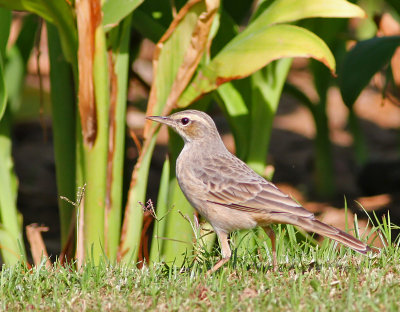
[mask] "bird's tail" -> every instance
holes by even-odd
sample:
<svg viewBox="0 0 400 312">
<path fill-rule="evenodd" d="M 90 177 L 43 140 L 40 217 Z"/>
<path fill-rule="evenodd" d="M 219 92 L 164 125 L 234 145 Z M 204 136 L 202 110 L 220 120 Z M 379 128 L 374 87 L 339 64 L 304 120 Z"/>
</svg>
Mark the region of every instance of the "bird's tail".
<svg viewBox="0 0 400 312">
<path fill-rule="evenodd" d="M 372 249 L 369 246 L 347 233 L 341 230 L 313 218 L 300 217 L 296 216 L 295 218 L 287 216 L 283 214 L 277 218 L 282 219 L 280 222 L 285 223 L 292 224 L 300 227 L 307 231 L 314 232 L 320 235 L 325 236 L 332 239 L 337 241 L 350 248 L 360 253 L 365 254 Z"/>
</svg>

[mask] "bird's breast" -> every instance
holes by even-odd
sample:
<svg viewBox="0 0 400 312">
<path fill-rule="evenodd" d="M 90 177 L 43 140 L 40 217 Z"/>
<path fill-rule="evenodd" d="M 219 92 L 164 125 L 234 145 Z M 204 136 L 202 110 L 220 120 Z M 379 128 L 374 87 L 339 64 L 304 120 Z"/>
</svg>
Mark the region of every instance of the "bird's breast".
<svg viewBox="0 0 400 312">
<path fill-rule="evenodd" d="M 193 159 L 193 155 L 189 151 L 184 148 L 178 158 L 176 164 L 176 176 L 180 187 L 182 191 L 190 203 L 201 213 L 202 199 L 202 195 L 206 190 L 206 186 L 194 173 L 194 171 L 199 164 Z"/>
</svg>

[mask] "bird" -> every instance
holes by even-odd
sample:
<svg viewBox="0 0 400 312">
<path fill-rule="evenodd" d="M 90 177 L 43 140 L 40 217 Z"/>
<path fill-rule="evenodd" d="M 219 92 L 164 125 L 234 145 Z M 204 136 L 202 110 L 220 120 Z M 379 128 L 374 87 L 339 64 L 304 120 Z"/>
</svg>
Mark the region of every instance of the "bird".
<svg viewBox="0 0 400 312">
<path fill-rule="evenodd" d="M 183 193 L 189 202 L 211 225 L 218 238 L 221 249 L 222 258 L 207 272 L 212 273 L 228 262 L 232 254 L 228 240 L 229 234 L 233 231 L 241 229 L 252 229 L 259 226 L 265 231 L 271 241 L 274 269 L 277 265 L 275 234 L 270 224 L 290 224 L 332 239 L 360 253 L 365 254 L 371 250 L 369 246 L 345 232 L 332 226 L 317 220 L 314 214 L 305 209 L 296 201 L 281 191 L 271 182 L 265 179 L 255 172 L 244 162 L 228 151 L 219 134 L 216 126 L 212 118 L 204 112 L 196 110 L 183 110 L 167 116 L 148 116 L 147 119 L 169 126 L 183 138 L 184 146 L 176 160 L 176 175 L 178 183 Z"/>
</svg>

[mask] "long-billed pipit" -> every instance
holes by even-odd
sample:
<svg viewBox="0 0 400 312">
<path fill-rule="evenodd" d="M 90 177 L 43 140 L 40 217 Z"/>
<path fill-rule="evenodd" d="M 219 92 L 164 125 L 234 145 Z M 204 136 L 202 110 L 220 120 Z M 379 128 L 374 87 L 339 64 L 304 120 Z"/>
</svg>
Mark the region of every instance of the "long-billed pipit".
<svg viewBox="0 0 400 312">
<path fill-rule="evenodd" d="M 275 185 L 261 177 L 242 161 L 228 151 L 223 143 L 213 120 L 203 112 L 192 110 L 186 110 L 171 115 L 167 117 L 153 116 L 146 118 L 172 127 L 183 139 L 185 144 L 176 162 L 176 174 L 178 182 L 184 194 L 193 207 L 212 225 L 219 239 L 222 257 L 209 272 L 214 272 L 229 260 L 231 256 L 231 252 L 228 241 L 229 232 L 240 229 L 251 229 L 261 225 L 271 240 L 274 266 L 277 264 L 275 249 L 275 235 L 269 225 L 274 223 L 291 224 L 333 239 L 363 254 L 370 250 L 367 245 L 350 235 L 334 227 L 318 221 L 313 214 L 305 209 L 294 200 L 279 190 Z"/>
</svg>

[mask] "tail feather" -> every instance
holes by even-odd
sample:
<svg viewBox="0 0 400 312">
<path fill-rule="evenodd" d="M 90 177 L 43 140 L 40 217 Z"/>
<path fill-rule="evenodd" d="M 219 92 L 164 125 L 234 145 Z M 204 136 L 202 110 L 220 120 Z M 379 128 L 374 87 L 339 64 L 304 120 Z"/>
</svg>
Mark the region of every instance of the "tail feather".
<svg viewBox="0 0 400 312">
<path fill-rule="evenodd" d="M 283 223 L 292 224 L 300 227 L 307 231 L 314 232 L 318 234 L 332 239 L 360 253 L 365 254 L 372 249 L 369 246 L 347 233 L 341 230 L 329 225 L 322 222 L 314 218 L 297 217 L 280 214 L 280 216 L 275 216 L 279 219 L 279 223 Z"/>
</svg>

